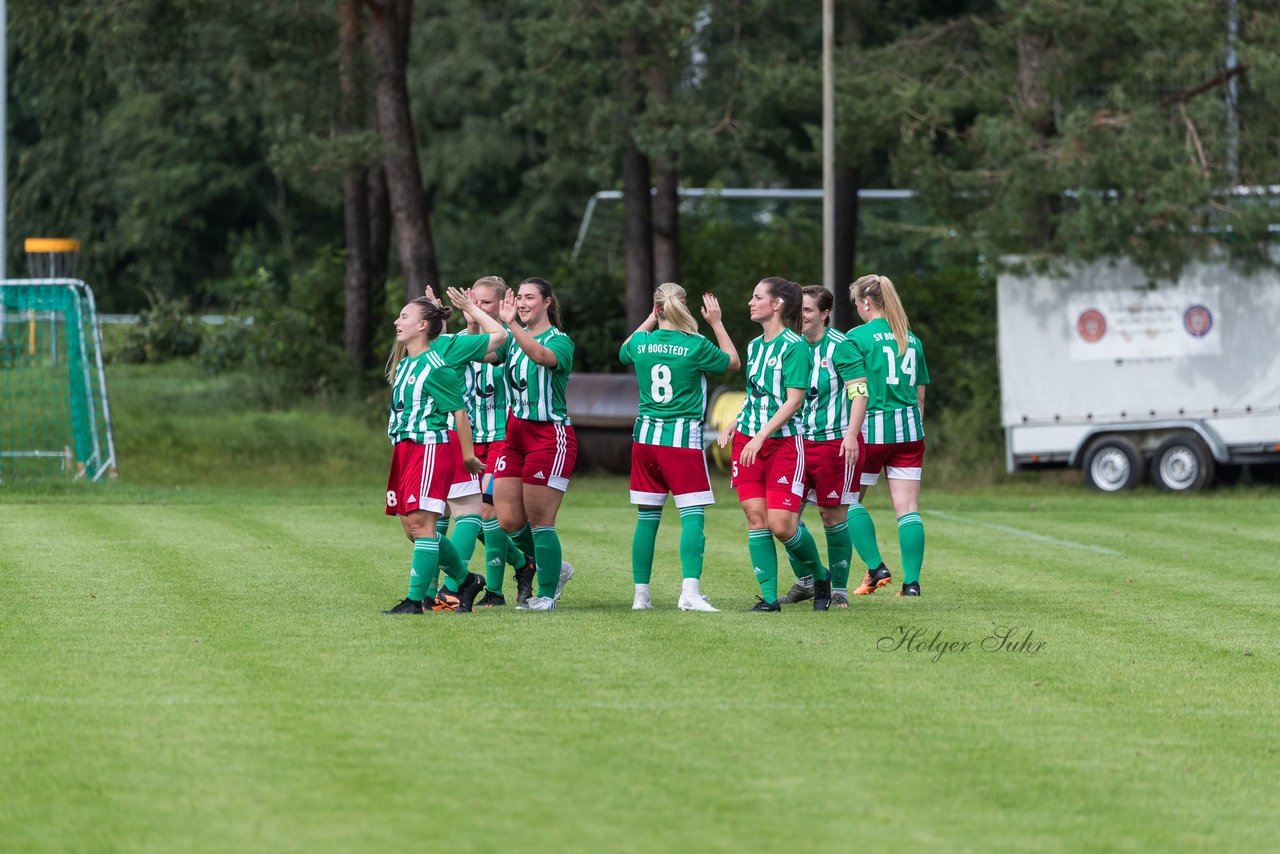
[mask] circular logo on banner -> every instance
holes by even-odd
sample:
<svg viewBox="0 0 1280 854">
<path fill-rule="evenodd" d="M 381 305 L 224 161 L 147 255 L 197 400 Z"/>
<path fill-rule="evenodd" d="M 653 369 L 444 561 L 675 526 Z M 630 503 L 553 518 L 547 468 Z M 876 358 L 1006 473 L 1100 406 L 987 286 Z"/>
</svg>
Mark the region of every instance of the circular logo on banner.
<svg viewBox="0 0 1280 854">
<path fill-rule="evenodd" d="M 1104 315 L 1097 309 L 1090 308 L 1081 313 L 1077 321 L 1077 331 L 1080 338 L 1088 343 L 1097 343 L 1106 333 L 1106 323 Z"/>
<path fill-rule="evenodd" d="M 1194 337 L 1204 337 L 1212 329 L 1213 319 L 1209 310 L 1204 305 L 1193 305 L 1187 309 L 1184 315 L 1184 327 L 1189 334 Z"/>
</svg>

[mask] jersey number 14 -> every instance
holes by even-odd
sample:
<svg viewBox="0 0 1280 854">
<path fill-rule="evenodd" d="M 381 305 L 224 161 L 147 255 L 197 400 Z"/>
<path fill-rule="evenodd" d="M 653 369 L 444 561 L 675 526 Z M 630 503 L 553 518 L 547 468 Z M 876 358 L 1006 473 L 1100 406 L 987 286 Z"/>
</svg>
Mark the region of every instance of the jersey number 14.
<svg viewBox="0 0 1280 854">
<path fill-rule="evenodd" d="M 897 350 L 885 345 L 882 349 L 886 357 L 887 369 L 887 385 L 899 385 L 899 371 L 909 379 L 908 384 L 914 386 L 916 382 L 916 353 L 914 349 L 908 348 L 902 358 L 900 368 L 896 365 Z"/>
</svg>

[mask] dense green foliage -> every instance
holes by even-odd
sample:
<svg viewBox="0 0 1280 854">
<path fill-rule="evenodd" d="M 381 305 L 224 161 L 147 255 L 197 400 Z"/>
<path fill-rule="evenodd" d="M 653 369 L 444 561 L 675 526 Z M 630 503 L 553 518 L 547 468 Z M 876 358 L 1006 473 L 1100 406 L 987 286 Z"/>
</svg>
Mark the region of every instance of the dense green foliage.
<svg viewBox="0 0 1280 854">
<path fill-rule="evenodd" d="M 1280 13 L 1264 0 L 1239 0 L 1235 122 L 1224 107 L 1227 10 L 1215 0 L 1065 4 L 1052 0 L 849 0 L 837 4 L 838 155 L 862 187 L 899 187 L 921 194 L 910 206 L 862 206 L 856 268 L 892 276 L 932 351 L 935 413 L 989 431 L 995 424 L 992 283 L 999 260 L 1013 253 L 1038 262 L 1128 255 L 1155 277 L 1172 274 L 1193 257 L 1225 251 L 1238 264 L 1262 264 L 1274 208 L 1265 197 L 1223 192 L 1230 184 L 1280 185 Z M 204 331 L 200 357 L 214 370 L 243 364 L 272 379 L 279 401 L 349 387 L 360 374 L 340 353 L 343 169 L 379 163 L 383 150 L 367 113 L 365 127 L 338 131 L 337 6 L 266 1 L 245 7 L 208 2 L 10 3 L 10 235 L 70 234 L 86 241 L 79 272 L 95 286 L 103 311 L 151 309 L 124 356 L 151 360 L 193 349 L 183 312 L 215 309 L 258 322 Z M 596 219 L 587 252 L 568 256 L 585 203 L 595 190 L 619 187 L 623 129 L 632 118 L 643 153 L 675 164 L 682 184 L 694 186 L 812 187 L 820 185 L 820 22 L 815 5 L 754 0 L 634 0 L 605 4 L 576 0 L 452 0 L 418 7 L 410 35 L 407 82 L 443 281 L 464 284 L 483 274 L 543 275 L 557 282 L 568 328 L 580 345 L 579 369 L 616 370 L 615 346 L 625 334 L 620 221 Z M 755 333 L 737 306 L 759 276 L 778 273 L 806 283 L 820 279 L 819 206 L 711 204 L 687 205 L 682 217 L 681 276 L 692 293 L 714 288 L 728 307 L 727 324 L 740 344 Z M 626 68 L 648 82 L 666 78 L 671 90 L 629 119 Z M 394 258 L 386 293 L 375 294 L 374 327 L 381 329 L 400 292 Z M 23 268 L 16 239 L 8 248 L 11 268 Z"/>
</svg>

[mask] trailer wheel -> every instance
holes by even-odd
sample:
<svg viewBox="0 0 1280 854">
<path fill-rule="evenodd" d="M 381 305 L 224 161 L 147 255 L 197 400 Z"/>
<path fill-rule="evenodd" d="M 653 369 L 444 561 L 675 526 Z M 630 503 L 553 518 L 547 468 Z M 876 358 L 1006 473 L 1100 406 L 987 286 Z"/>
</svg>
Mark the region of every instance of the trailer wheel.
<svg viewBox="0 0 1280 854">
<path fill-rule="evenodd" d="M 1140 482 L 1142 474 L 1142 457 L 1136 446 L 1124 436 L 1114 435 L 1103 437 L 1092 444 L 1086 454 L 1082 468 L 1085 485 L 1104 492 L 1116 492 L 1133 488 Z"/>
<path fill-rule="evenodd" d="M 1213 481 L 1214 461 L 1208 449 L 1199 437 L 1189 433 L 1180 433 L 1167 438 L 1157 449 L 1151 460 L 1151 480 L 1162 490 L 1182 493 L 1202 490 Z"/>
</svg>

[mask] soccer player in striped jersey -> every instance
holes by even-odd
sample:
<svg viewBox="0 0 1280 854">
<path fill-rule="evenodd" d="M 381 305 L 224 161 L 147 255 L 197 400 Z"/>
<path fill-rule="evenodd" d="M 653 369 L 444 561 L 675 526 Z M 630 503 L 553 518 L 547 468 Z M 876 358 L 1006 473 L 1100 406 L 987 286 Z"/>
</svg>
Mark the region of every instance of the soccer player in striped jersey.
<svg viewBox="0 0 1280 854">
<path fill-rule="evenodd" d="M 850 287 L 850 296 L 863 324 L 847 333 L 847 344 L 852 348 L 849 393 L 853 403 L 842 451 L 847 455 L 858 454 L 856 438 L 860 427 L 864 442 L 861 465 L 863 490 L 877 481 L 880 470 L 884 469 L 898 524 L 898 535 L 904 576 L 900 596 L 919 596 L 926 535 L 919 512 L 919 492 L 924 450 L 923 408 L 929 377 L 922 343 L 910 330 L 908 318 L 894 285 L 887 277 L 872 275 L 860 278 Z M 867 595 L 890 581 L 876 545 L 874 526 L 860 502 L 850 507 L 849 523 L 853 542 L 868 567 L 879 565 L 880 571 L 871 571 L 855 594 Z"/>
<path fill-rule="evenodd" d="M 505 384 L 495 354 L 486 355 L 485 360 L 473 360 L 463 369 L 464 401 L 473 426 L 473 437 L 477 458 L 486 464 L 482 483 L 480 520 L 485 548 L 486 593 L 475 607 L 501 607 L 507 604 L 503 589 L 505 565 L 514 566 L 517 583 L 517 604 L 524 604 L 529 597 L 535 570 L 533 557 L 521 551 L 499 525 L 492 495 L 493 467 L 505 438 L 508 413 Z M 486 276 L 477 280 L 466 294 L 451 288 L 448 295 L 457 306 L 468 301 L 475 307 L 466 311 L 468 333 L 473 334 L 488 330 L 477 313 L 483 313 L 502 329 L 501 346 L 505 348 L 508 332 L 500 324 L 498 308 L 508 289 L 504 280 L 497 276 Z"/>
<path fill-rule="evenodd" d="M 442 562 L 447 576 L 445 587 L 456 600 L 455 611 L 470 611 L 476 595 L 483 586 L 484 577 L 469 572 L 450 542 L 437 533 L 437 519 L 445 508 L 449 489 L 454 481 L 456 467 L 474 472 L 482 468 L 474 455 L 469 420 L 462 402 L 460 377 L 432 347 L 452 310 L 429 297 L 421 297 L 405 305 L 395 323 L 395 344 L 388 362 L 388 379 L 392 384 L 392 400 L 387 431 L 394 448 L 386 496 L 386 514 L 399 516 L 407 537 L 414 543 L 408 595 L 385 614 L 422 613 L 426 608 L 426 589 Z M 460 456 L 449 441 L 448 418 L 452 414 L 456 421 Z"/>
<path fill-rule="evenodd" d="M 825 610 L 830 605 L 830 578 L 822 565 L 812 535 L 797 523 L 803 497 L 804 449 L 800 414 L 810 380 L 810 350 L 800 333 L 802 296 L 799 285 L 775 276 L 758 282 L 749 301 L 750 318 L 761 325 L 763 334 L 747 346 L 747 396 L 735 425 L 727 426 L 718 439 L 721 448 L 733 444 L 732 486 L 736 489 L 749 527 L 748 547 L 762 595 L 751 611 L 776 612 L 782 608 L 777 600 L 777 552 L 772 538 L 778 538 L 805 573 L 815 576 L 814 610 Z"/>
<path fill-rule="evenodd" d="M 847 353 L 847 348 L 839 347 L 845 340 L 844 334 L 829 327 L 833 296 L 827 289 L 819 286 L 803 287 L 802 333 L 811 351 L 811 372 L 802 417 L 804 425 L 804 482 L 806 503 L 817 505 L 824 527 L 832 589 L 832 603 L 838 607 L 848 607 L 847 590 L 852 545 L 846 523 L 847 507 L 856 500 L 858 458 L 842 456 L 841 445 L 848 426 L 849 403 L 840 374 L 842 368 L 847 371 L 851 366 L 838 364 L 838 356 Z M 798 577 L 792 589 L 779 600 L 783 603 L 794 603 L 814 598 L 814 578 L 804 574 L 792 563 Z"/>
<path fill-rule="evenodd" d="M 639 389 L 639 406 L 633 436 L 630 488 L 631 502 L 639 507 L 632 547 L 632 565 L 635 590 L 632 608 L 638 610 L 651 608 L 650 583 L 656 538 L 667 493 L 672 493 L 681 521 L 680 553 L 683 581 L 678 607 L 682 611 L 717 612 L 700 592 L 704 547 L 704 506 L 714 503 L 706 462 L 702 431 L 707 401 L 707 375 L 738 369 L 741 361 L 723 325 L 720 306 L 713 294 L 704 294 L 702 313 L 716 336 L 715 344 L 697 332 L 697 325 L 687 306 L 685 290 L 676 283 L 665 283 L 655 291 L 653 311 L 619 349 L 621 363 L 635 366 Z"/>
<path fill-rule="evenodd" d="M 537 592 L 521 607 L 528 610 L 552 610 L 575 569 L 562 559 L 562 548 L 554 524 L 577 457 L 577 441 L 568 415 L 565 395 L 576 349 L 571 339 L 559 329 L 559 307 L 549 282 L 533 276 L 520 284 L 517 292 L 508 291 L 499 308 L 499 316 L 512 333 L 503 354 L 505 383 L 510 410 L 503 447 L 494 464 L 494 501 L 500 525 L 524 552 L 535 555 Z"/>
</svg>

